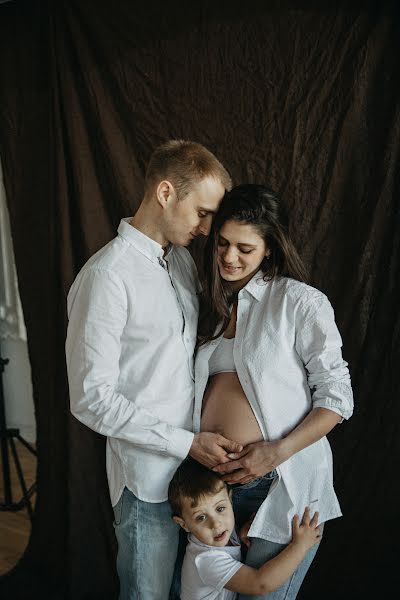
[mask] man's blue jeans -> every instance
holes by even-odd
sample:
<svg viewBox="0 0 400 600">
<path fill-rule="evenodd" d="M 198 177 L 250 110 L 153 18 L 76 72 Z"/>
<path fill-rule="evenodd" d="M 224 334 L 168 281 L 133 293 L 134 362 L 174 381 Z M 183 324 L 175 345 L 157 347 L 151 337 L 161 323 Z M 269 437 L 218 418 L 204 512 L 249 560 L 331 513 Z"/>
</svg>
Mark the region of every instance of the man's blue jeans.
<svg viewBox="0 0 400 600">
<path fill-rule="evenodd" d="M 178 546 L 179 526 L 173 522 L 169 502 L 150 503 L 139 500 L 132 492 L 125 488 L 121 497 L 114 509 L 114 524 L 118 545 L 117 568 L 120 584 L 120 600 L 168 600 Z"/>
<path fill-rule="evenodd" d="M 257 511 L 268 494 L 270 487 L 275 476 L 274 471 L 263 477 L 257 479 L 250 483 L 233 489 L 233 505 L 236 524 L 239 528 L 249 518 L 252 513 Z M 293 600 L 295 599 L 306 574 L 318 549 L 319 545 L 318 543 L 309 550 L 304 559 L 294 573 L 281 587 L 265 596 L 251 596 L 239 594 L 237 600 L 260 600 L 264 599 L 271 600 Z M 280 553 L 287 546 L 258 538 L 251 538 L 251 544 L 248 550 L 244 562 L 251 567 L 258 568 L 268 560 Z"/>
</svg>

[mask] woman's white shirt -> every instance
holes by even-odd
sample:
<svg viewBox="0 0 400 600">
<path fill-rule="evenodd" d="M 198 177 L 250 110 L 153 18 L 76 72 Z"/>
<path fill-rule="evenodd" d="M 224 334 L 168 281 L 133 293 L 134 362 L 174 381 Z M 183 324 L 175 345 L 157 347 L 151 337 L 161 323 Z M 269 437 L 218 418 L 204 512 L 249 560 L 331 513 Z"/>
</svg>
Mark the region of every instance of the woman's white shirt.
<svg viewBox="0 0 400 600">
<path fill-rule="evenodd" d="M 260 272 L 239 292 L 234 357 L 238 377 L 261 428 L 264 438 L 269 441 L 281 439 L 296 427 L 314 407 L 322 407 L 334 411 L 345 419 L 351 418 L 353 409 L 353 397 L 349 372 L 341 352 L 342 340 L 336 325 L 331 304 L 323 293 L 305 284 L 283 276 L 265 283 Z M 294 515 L 303 513 L 305 506 L 310 506 L 313 511 L 319 510 L 321 523 L 342 515 L 333 486 L 332 455 L 328 439 L 325 437 L 296 454 L 278 467 L 279 478 L 275 481 L 268 496 L 260 508 L 252 524 L 248 535 L 286 544 L 291 540 L 291 522 Z M 195 389 L 194 432 L 200 432 L 201 404 L 209 376 L 209 360 L 222 337 L 199 348 L 195 363 Z"/>
</svg>

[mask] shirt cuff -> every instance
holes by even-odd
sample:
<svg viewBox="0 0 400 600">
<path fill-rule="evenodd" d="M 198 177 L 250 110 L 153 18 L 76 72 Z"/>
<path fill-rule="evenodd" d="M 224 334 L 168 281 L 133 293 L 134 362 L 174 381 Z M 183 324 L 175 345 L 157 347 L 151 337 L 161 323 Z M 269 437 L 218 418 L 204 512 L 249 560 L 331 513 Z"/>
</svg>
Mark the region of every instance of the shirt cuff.
<svg viewBox="0 0 400 600">
<path fill-rule="evenodd" d="M 171 436 L 168 442 L 166 450 L 169 455 L 176 457 L 182 460 L 187 456 L 190 450 L 194 437 L 194 433 L 188 431 L 183 429 L 171 427 Z"/>
</svg>

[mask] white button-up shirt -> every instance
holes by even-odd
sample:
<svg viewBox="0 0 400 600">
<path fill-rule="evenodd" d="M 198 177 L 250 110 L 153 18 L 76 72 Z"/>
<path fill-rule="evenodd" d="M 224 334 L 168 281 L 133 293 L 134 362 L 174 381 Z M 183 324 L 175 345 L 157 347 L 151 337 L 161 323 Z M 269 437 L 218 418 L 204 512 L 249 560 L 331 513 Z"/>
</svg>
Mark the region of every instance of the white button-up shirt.
<svg viewBox="0 0 400 600">
<path fill-rule="evenodd" d="M 166 255 L 160 245 L 134 228 L 124 218 L 119 225 L 117 237 L 89 259 L 77 276 L 68 294 L 68 311 L 69 319 L 66 350 L 71 409 L 76 418 L 92 429 L 107 437 L 107 469 L 112 505 L 116 504 L 125 485 L 142 501 L 161 502 L 167 499 L 168 484 L 178 466 L 188 453 L 193 440 L 192 425 L 194 391 L 193 362 L 198 316 L 197 279 L 196 267 L 186 248 L 172 247 Z"/>
<path fill-rule="evenodd" d="M 333 308 L 323 293 L 303 283 L 282 276 L 268 282 L 263 281 L 262 274 L 258 273 L 239 293 L 234 355 L 238 377 L 265 439 L 271 441 L 281 439 L 296 427 L 314 407 L 322 407 L 333 411 L 347 419 L 352 415 L 353 399 L 349 371 L 341 353 L 342 341 L 334 320 Z M 268 496 L 260 508 L 248 535 L 286 544 L 291 540 L 291 522 L 295 513 L 301 515 L 308 504 L 313 512 L 319 510 L 321 523 L 341 515 L 340 507 L 333 488 L 332 455 L 328 439 L 324 438 L 297 453 L 277 468 L 279 478 L 275 481 Z M 209 374 L 209 359 L 221 338 L 199 347 L 195 365 L 195 393 L 194 432 L 200 431 L 201 405 Z"/>
</svg>

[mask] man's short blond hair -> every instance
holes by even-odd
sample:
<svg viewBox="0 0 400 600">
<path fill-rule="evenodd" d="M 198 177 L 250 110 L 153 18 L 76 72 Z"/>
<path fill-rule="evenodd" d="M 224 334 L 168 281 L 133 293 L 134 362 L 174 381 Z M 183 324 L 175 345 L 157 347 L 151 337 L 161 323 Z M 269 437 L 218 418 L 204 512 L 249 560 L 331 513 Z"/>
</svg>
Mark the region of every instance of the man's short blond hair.
<svg viewBox="0 0 400 600">
<path fill-rule="evenodd" d="M 174 187 L 179 198 L 184 198 L 191 190 L 195 184 L 207 177 L 212 177 L 219 181 L 228 192 L 232 186 L 232 181 L 226 169 L 211 152 L 202 145 L 193 141 L 179 140 L 170 140 L 156 148 L 150 158 L 145 175 L 145 197 L 153 193 L 154 187 L 164 180 L 170 181 Z"/>
</svg>

